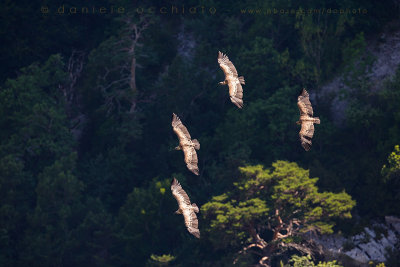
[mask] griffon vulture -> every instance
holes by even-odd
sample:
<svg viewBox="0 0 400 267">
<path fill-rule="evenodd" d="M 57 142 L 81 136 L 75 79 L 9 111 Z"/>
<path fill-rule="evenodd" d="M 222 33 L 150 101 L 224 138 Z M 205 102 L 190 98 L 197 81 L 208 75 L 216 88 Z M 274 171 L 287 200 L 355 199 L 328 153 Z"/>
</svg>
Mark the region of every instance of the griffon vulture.
<svg viewBox="0 0 400 267">
<path fill-rule="evenodd" d="M 224 81 L 219 83 L 221 85 L 228 85 L 229 89 L 229 93 L 232 104 L 233 103 L 239 108 L 243 108 L 243 89 L 241 84 L 245 84 L 245 81 L 243 76 L 238 77 L 238 74 L 236 69 L 232 62 L 231 62 L 227 56 L 220 52 L 219 51 L 218 58 L 218 62 L 225 75 L 225 79 Z"/>
<path fill-rule="evenodd" d="M 308 92 L 304 88 L 301 93 L 298 97 L 298 101 L 297 103 L 300 113 L 300 120 L 295 123 L 301 125 L 301 129 L 299 135 L 302 147 L 307 151 L 311 150 L 310 149 L 312 144 L 311 139 L 314 133 L 314 123 L 320 124 L 320 119 L 317 117 L 313 117 L 313 111 Z"/>
<path fill-rule="evenodd" d="M 179 146 L 176 147 L 175 150 L 183 150 L 184 154 L 184 160 L 187 165 L 187 168 L 195 174 L 199 176 L 198 160 L 196 150 L 200 150 L 200 144 L 196 138 L 192 140 L 190 135 L 186 127 L 182 123 L 178 116 L 173 113 L 173 117 L 172 122 L 173 131 L 175 132 L 179 139 Z"/>
<path fill-rule="evenodd" d="M 171 186 L 171 190 L 173 195 L 178 202 L 179 208 L 175 213 L 178 214 L 183 214 L 184 220 L 188 231 L 196 237 L 200 239 L 200 232 L 198 228 L 198 221 L 197 217 L 195 213 L 199 213 L 199 209 L 195 203 L 191 203 L 189 198 L 186 192 L 182 188 L 179 182 L 174 178 Z"/>
</svg>

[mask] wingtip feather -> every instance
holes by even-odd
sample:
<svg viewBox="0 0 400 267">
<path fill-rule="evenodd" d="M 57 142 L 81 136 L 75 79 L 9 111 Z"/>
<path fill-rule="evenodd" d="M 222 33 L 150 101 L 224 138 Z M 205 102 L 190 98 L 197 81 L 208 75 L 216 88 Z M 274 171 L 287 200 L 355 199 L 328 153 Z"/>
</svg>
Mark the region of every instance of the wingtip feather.
<svg viewBox="0 0 400 267">
<path fill-rule="evenodd" d="M 308 92 L 307 91 L 305 88 L 303 88 L 299 96 L 301 96 L 305 97 L 309 96 Z"/>
<path fill-rule="evenodd" d="M 199 229 L 189 228 L 188 229 L 188 230 L 191 234 L 197 238 L 200 238 L 200 233 Z"/>
</svg>

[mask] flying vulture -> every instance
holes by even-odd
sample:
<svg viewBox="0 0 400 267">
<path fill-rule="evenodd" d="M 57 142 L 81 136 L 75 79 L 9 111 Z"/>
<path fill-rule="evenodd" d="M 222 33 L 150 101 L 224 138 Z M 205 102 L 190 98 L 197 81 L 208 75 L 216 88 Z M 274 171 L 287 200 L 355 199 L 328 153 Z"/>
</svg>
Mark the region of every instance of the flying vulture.
<svg viewBox="0 0 400 267">
<path fill-rule="evenodd" d="M 179 182 L 174 178 L 171 186 L 171 190 L 173 195 L 178 202 L 179 208 L 175 213 L 178 214 L 183 214 L 186 227 L 188 231 L 196 237 L 200 239 L 200 232 L 198 228 L 198 221 L 197 217 L 195 213 L 199 213 L 199 209 L 195 203 L 191 203 L 189 198 L 186 192 L 182 188 Z"/>
<path fill-rule="evenodd" d="M 308 92 L 304 88 L 301 93 L 298 97 L 298 101 L 297 103 L 300 113 L 300 120 L 295 123 L 301 125 L 301 129 L 299 135 L 302 147 L 307 151 L 311 150 L 310 149 L 312 144 L 311 139 L 314 133 L 314 123 L 320 124 L 320 119 L 317 117 L 313 117 L 313 111 Z"/>
<path fill-rule="evenodd" d="M 184 160 L 187 165 L 187 168 L 195 174 L 199 176 L 198 160 L 196 150 L 200 150 L 200 144 L 196 138 L 192 140 L 190 135 L 186 127 L 182 123 L 178 116 L 173 113 L 173 117 L 172 122 L 173 131 L 175 132 L 179 139 L 179 146 L 176 147 L 175 150 L 183 150 L 184 154 Z"/>
<path fill-rule="evenodd" d="M 221 85 L 228 85 L 229 89 L 229 93 L 232 104 L 233 103 L 239 108 L 243 108 L 243 89 L 241 85 L 241 84 L 245 84 L 245 81 L 243 76 L 238 77 L 238 74 L 236 69 L 232 62 L 231 62 L 227 56 L 220 52 L 219 51 L 218 58 L 218 62 L 225 75 L 225 79 L 224 81 L 219 83 Z"/>
</svg>

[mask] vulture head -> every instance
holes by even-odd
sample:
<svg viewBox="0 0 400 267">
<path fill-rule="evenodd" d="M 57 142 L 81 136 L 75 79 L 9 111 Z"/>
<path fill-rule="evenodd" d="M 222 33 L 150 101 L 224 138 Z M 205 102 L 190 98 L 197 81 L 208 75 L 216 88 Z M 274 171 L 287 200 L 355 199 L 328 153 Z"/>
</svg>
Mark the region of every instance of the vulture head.
<svg viewBox="0 0 400 267">
<path fill-rule="evenodd" d="M 224 80 L 224 81 L 217 83 L 220 85 L 226 85 L 227 84 L 227 80 Z"/>
<path fill-rule="evenodd" d="M 182 214 L 182 213 L 181 209 L 177 209 L 179 210 L 175 211 L 175 214 Z"/>
</svg>

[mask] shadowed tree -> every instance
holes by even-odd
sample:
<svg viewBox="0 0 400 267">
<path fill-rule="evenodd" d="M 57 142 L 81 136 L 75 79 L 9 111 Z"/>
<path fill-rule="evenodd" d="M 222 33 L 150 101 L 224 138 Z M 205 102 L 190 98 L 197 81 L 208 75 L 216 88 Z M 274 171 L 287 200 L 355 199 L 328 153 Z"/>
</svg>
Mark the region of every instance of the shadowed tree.
<svg viewBox="0 0 400 267">
<path fill-rule="evenodd" d="M 117 264 L 124 266 L 133 263 L 144 266 L 153 253 L 159 255 L 171 249 L 179 240 L 179 230 L 182 234 L 188 234 L 184 224 L 181 220 L 181 216 L 173 216 L 176 209 L 176 202 L 170 191 L 171 180 L 158 181 L 155 179 L 149 183 L 148 187 L 136 188 L 128 195 L 126 202 L 121 208 L 116 222 L 119 230 L 117 234 L 119 241 L 123 248 L 117 255 Z"/>
<path fill-rule="evenodd" d="M 89 64 L 88 68 L 97 72 L 95 83 L 103 98 L 103 105 L 108 114 L 116 113 L 124 113 L 133 114 L 136 110 L 137 102 L 141 94 L 137 87 L 137 68 L 142 66 L 137 59 L 148 56 L 143 48 L 144 34 L 155 19 L 145 15 L 141 16 L 130 14 L 126 14 L 116 19 L 119 25 L 117 33 L 101 43 L 98 48 L 93 50 L 89 56 Z"/>
<path fill-rule="evenodd" d="M 52 166 L 46 167 L 42 173 L 38 176 L 38 183 L 36 189 L 36 206 L 34 212 L 27 217 L 30 225 L 27 231 L 25 243 L 26 244 L 24 262 L 29 265 L 35 265 L 38 261 L 43 266 L 61 266 L 68 263 L 70 257 L 66 252 L 72 240 L 72 234 L 73 230 L 81 222 L 82 202 L 82 193 L 84 186 L 82 182 L 78 180 L 74 174 L 75 170 L 76 152 L 71 154 L 56 161 Z"/>
<path fill-rule="evenodd" d="M 0 157 L 0 193 L 1 197 L 0 210 L 0 266 L 10 266 L 15 265 L 15 261 L 20 258 L 20 242 L 23 237 L 26 224 L 26 214 L 31 206 L 30 199 L 33 195 L 30 193 L 25 193 L 32 189 L 32 177 L 25 171 L 23 162 L 20 160 L 18 155 L 12 154 Z"/>
<path fill-rule="evenodd" d="M 21 75 L 16 79 L 7 81 L 1 89 L 0 94 L 0 126 L 2 130 L 0 134 L 1 140 L 1 149 L 2 153 L 17 153 L 26 166 L 32 173 L 37 174 L 41 171 L 43 167 L 53 163 L 54 160 L 69 153 L 74 144 L 72 137 L 69 130 L 64 108 L 64 99 L 58 85 L 65 83 L 66 75 L 62 58 L 58 55 L 53 55 L 42 65 L 34 64 L 21 70 Z"/>
<path fill-rule="evenodd" d="M 316 89 L 317 103 L 319 99 L 319 91 L 324 74 L 323 69 L 326 73 L 330 73 L 334 67 L 338 64 L 338 57 L 340 57 L 340 49 L 333 49 L 341 45 L 342 36 L 345 31 L 346 27 L 354 25 L 354 18 L 347 14 L 344 14 L 340 16 L 328 16 L 319 11 L 312 14 L 307 13 L 309 9 L 303 9 L 303 12 L 296 13 L 296 21 L 294 25 L 297 30 L 298 30 L 301 47 L 304 52 L 304 57 L 297 62 L 296 71 L 302 76 L 301 82 L 304 86 L 311 87 Z M 310 71 L 311 75 L 305 74 Z M 311 6 L 312 10 L 315 6 Z"/>
<path fill-rule="evenodd" d="M 53 165 L 54 161 L 70 154 L 74 147 L 74 143 L 69 130 L 69 123 L 65 116 L 64 99 L 59 89 L 59 85 L 65 82 L 66 75 L 62 58 L 58 55 L 53 55 L 43 64 L 33 64 L 28 67 L 21 69 L 19 76 L 15 79 L 9 79 L 0 89 L 0 192 L 1 196 L 0 211 L 0 231 L 1 235 L 0 244 L 0 265 L 13 266 L 18 265 L 23 260 L 25 248 L 23 241 L 26 236 L 26 230 L 28 226 L 27 215 L 36 205 L 35 187 L 38 182 L 38 176 L 47 167 Z"/>
<path fill-rule="evenodd" d="M 148 51 L 152 49 L 141 45 L 146 42 L 148 28 L 152 22 L 152 17 L 124 14 L 114 21 L 115 33 L 100 44 L 97 48 L 92 50 L 88 58 L 88 63 L 85 68 L 85 72 L 82 76 L 82 95 L 85 113 L 88 121 L 83 131 L 82 142 L 83 151 L 79 167 L 83 173 L 83 180 L 94 197 L 103 199 L 108 211 L 117 212 L 119 207 L 123 204 L 125 197 L 142 178 L 134 176 L 140 157 L 136 154 L 140 149 L 140 139 L 142 135 L 142 126 L 143 112 L 138 107 L 138 102 L 143 96 L 139 91 L 137 70 L 140 64 L 150 56 Z"/>
</svg>

